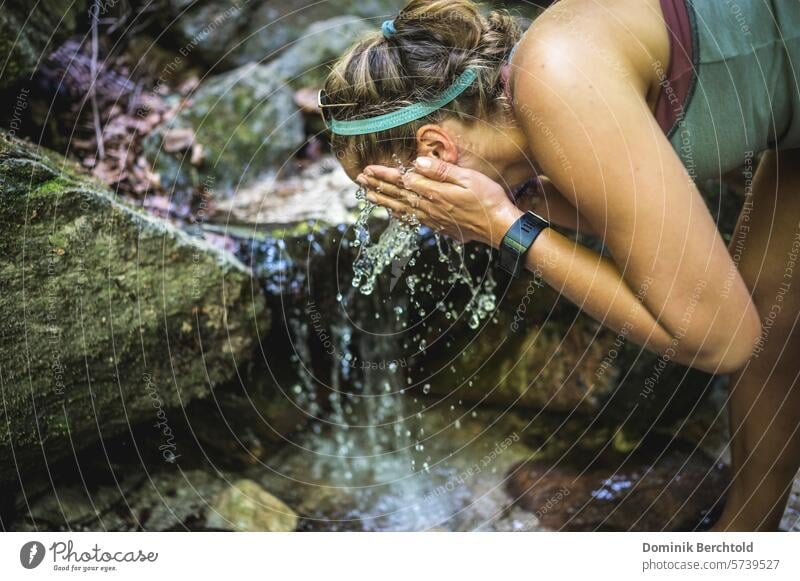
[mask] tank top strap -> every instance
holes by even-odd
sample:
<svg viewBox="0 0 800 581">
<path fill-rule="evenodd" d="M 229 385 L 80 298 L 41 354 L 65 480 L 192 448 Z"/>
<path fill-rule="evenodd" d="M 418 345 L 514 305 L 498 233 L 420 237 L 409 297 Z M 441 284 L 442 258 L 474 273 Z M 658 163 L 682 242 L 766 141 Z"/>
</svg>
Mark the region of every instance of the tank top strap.
<svg viewBox="0 0 800 581">
<path fill-rule="evenodd" d="M 505 96 L 509 102 L 513 101 L 510 89 L 511 62 L 516 51 L 519 45 L 519 41 L 517 41 L 509 53 L 505 61 L 501 66 L 500 80 L 503 86 L 503 91 Z"/>
</svg>

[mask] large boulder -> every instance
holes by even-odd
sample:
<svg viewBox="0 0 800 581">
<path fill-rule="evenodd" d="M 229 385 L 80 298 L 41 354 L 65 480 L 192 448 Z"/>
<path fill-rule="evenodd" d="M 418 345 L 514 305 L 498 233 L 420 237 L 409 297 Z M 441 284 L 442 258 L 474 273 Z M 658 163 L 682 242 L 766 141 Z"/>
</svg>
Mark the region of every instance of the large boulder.
<svg viewBox="0 0 800 581">
<path fill-rule="evenodd" d="M 0 88 L 5 87 L 26 75 L 32 73 L 43 57 L 53 50 L 82 23 L 89 23 L 87 0 L 41 0 L 32 4 L 19 2 L 5 2 L 0 13 L 0 55 L 3 65 L 0 69 Z"/>
<path fill-rule="evenodd" d="M 254 181 L 281 166 L 305 141 L 304 122 L 294 102 L 292 90 L 267 65 L 249 64 L 206 81 L 195 91 L 176 116 L 149 136 L 144 144 L 146 154 L 160 176 L 162 185 L 179 189 L 200 187 L 215 192 L 226 191 Z M 200 156 L 190 155 L 191 145 L 195 143 L 202 147 Z"/>
<path fill-rule="evenodd" d="M 269 64 L 250 63 L 223 74 L 210 77 L 181 105 L 180 112 L 145 140 L 145 153 L 160 177 L 162 185 L 180 190 L 202 187 L 222 195 L 267 181 L 305 142 L 305 120 L 294 100 L 294 89 L 321 85 L 331 65 L 347 48 L 357 35 L 370 27 L 368 23 L 348 15 L 312 24 L 304 35 Z"/>
<path fill-rule="evenodd" d="M 0 422 L 7 427 L 0 432 L 0 481 L 17 480 L 16 470 L 41 469 L 94 441 L 124 432 L 134 423 L 151 423 L 155 442 L 167 462 L 175 461 L 173 427 L 179 407 L 210 394 L 215 387 L 236 377 L 237 365 L 248 362 L 258 333 L 267 331 L 269 320 L 262 297 L 253 291 L 250 272 L 233 256 L 117 200 L 105 187 L 79 174 L 76 168 L 51 154 L 0 134 L 0 263 L 2 329 L 0 355 L 4 404 L 0 410 Z"/>
</svg>

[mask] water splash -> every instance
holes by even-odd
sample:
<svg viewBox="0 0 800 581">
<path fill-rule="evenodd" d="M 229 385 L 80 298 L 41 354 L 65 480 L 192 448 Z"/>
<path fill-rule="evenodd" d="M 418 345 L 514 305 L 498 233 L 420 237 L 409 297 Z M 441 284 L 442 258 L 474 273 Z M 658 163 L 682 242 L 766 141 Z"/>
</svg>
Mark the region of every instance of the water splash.
<svg viewBox="0 0 800 581">
<path fill-rule="evenodd" d="M 378 277 L 390 265 L 401 265 L 401 269 L 412 261 L 419 248 L 420 222 L 413 216 L 395 217 L 390 215 L 390 222 L 377 241 L 372 243 L 370 235 L 368 221 L 372 213 L 377 206 L 365 200 L 365 190 L 360 188 L 356 196 L 365 203 L 354 226 L 356 234 L 353 244 L 360 249 L 354 261 L 354 276 L 352 285 L 360 289 L 363 294 L 372 294 Z"/>
<path fill-rule="evenodd" d="M 389 212 L 390 222 L 374 243 L 369 228 L 369 220 L 377 206 L 367 200 L 365 187 L 359 187 L 355 197 L 363 204 L 354 226 L 355 236 L 353 245 L 360 249 L 353 263 L 354 276 L 351 284 L 365 294 L 372 294 L 378 278 L 388 267 L 392 267 L 393 284 L 407 267 L 414 267 L 421 245 L 422 228 L 415 215 L 396 216 Z M 470 328 L 475 329 L 496 309 L 495 291 L 497 284 L 489 268 L 482 277 L 473 277 L 466 264 L 463 243 L 447 240 L 436 232 L 434 236 L 439 262 L 447 264 L 448 272 L 446 282 L 451 285 L 463 285 L 468 288 L 470 297 L 464 308 Z M 416 274 L 409 274 L 405 279 L 412 305 L 416 308 L 417 314 L 423 317 L 427 314 L 419 298 L 415 298 L 416 292 L 425 291 L 430 297 L 435 291 L 431 283 L 420 287 L 421 277 Z M 438 303 L 437 308 L 445 313 L 447 319 L 456 319 L 459 315 L 453 304 Z M 400 173 L 414 171 L 396 159 Z M 486 247 L 487 259 L 491 262 L 491 250 Z"/>
</svg>

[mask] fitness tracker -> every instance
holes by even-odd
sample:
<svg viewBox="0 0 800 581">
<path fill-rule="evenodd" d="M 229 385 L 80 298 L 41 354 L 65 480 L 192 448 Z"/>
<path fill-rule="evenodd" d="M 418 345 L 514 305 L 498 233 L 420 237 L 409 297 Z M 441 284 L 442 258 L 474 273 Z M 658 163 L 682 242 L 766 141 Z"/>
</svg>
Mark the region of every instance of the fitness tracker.
<svg viewBox="0 0 800 581">
<path fill-rule="evenodd" d="M 510 273 L 514 278 L 518 278 L 525 267 L 525 255 L 540 233 L 550 225 L 548 221 L 531 211 L 527 211 L 511 226 L 505 235 L 499 247 L 499 264 L 502 269 Z"/>
</svg>

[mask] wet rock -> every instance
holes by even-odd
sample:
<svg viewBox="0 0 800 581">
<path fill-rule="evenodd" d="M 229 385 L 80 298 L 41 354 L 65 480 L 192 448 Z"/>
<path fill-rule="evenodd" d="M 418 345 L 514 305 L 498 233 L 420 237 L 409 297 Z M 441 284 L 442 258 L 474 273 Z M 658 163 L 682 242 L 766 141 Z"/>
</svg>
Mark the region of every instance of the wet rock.
<svg viewBox="0 0 800 581">
<path fill-rule="evenodd" d="M 665 441 L 644 444 L 630 453 L 622 453 L 610 447 L 594 451 L 580 450 L 557 457 L 520 464 L 509 472 L 507 488 L 516 505 L 532 513 L 541 525 L 551 530 L 585 531 L 606 530 L 629 531 L 682 531 L 708 527 L 724 503 L 723 495 L 727 480 L 727 469 L 689 444 Z"/>
<path fill-rule="evenodd" d="M 12 530 L 87 531 L 94 530 L 123 531 L 205 530 L 205 517 L 210 501 L 227 486 L 224 479 L 204 470 L 170 471 L 151 474 L 141 471 L 120 476 L 117 482 L 83 485 L 58 486 L 35 495 L 18 499 L 25 506 L 31 506 L 12 526 Z"/>
<path fill-rule="evenodd" d="M 430 373 L 431 393 L 475 403 L 518 405 L 550 411 L 589 413 L 598 412 L 616 387 L 617 369 L 599 375 L 598 370 L 614 339 L 612 334 L 599 329 L 591 319 L 561 307 L 557 315 L 539 316 L 542 311 L 551 312 L 557 299 L 551 289 L 539 288 L 523 316 L 526 322 L 519 326 L 514 322 L 520 303 L 520 291 L 525 289 L 525 281 L 520 281 L 498 300 L 498 309 L 491 321 L 474 331 L 461 323 L 446 339 L 442 337 L 417 360 L 423 371 Z"/>
<path fill-rule="evenodd" d="M 274 236 L 290 241 L 294 233 L 292 226 L 302 222 L 319 223 L 326 225 L 345 225 L 352 224 L 358 202 L 355 197 L 353 183 L 335 160 L 325 156 L 321 161 L 278 181 L 262 180 L 238 189 L 235 196 L 215 204 L 210 220 L 222 224 L 222 231 L 230 231 L 231 223 L 245 227 L 236 229 L 236 233 L 242 236 L 257 236 L 263 233 L 265 226 L 275 226 Z"/>
<path fill-rule="evenodd" d="M 270 376 L 269 370 L 254 362 L 247 366 L 240 367 L 240 373 L 247 382 L 246 386 L 227 386 L 214 392 L 210 398 L 193 402 L 186 410 L 186 428 L 181 434 L 191 435 L 194 441 L 181 442 L 180 449 L 185 456 L 187 449 L 198 448 L 203 455 L 213 460 L 214 464 L 232 469 L 259 464 L 287 441 L 287 436 L 304 428 L 308 417 L 288 397 Z"/>
<path fill-rule="evenodd" d="M 192 95 L 176 116 L 150 135 L 144 142 L 145 154 L 166 187 L 179 189 L 198 188 L 216 192 L 226 192 L 252 182 L 280 168 L 305 141 L 303 118 L 294 102 L 292 90 L 267 65 L 249 64 L 204 82 Z M 189 146 L 185 151 L 168 152 L 165 147 L 169 136 L 176 132 L 185 135 L 191 132 L 192 142 L 202 146 L 202 154 L 197 156 Z"/>
<path fill-rule="evenodd" d="M 162 444 L 175 436 L 169 410 L 184 406 L 235 377 L 236 367 L 250 360 L 258 332 L 269 328 L 269 318 L 261 296 L 252 294 L 250 273 L 235 257 L 119 201 L 107 189 L 55 155 L 0 134 L 0 222 L 4 234 L 0 240 L 0 278 L 3 282 L 0 309 L 3 313 L 0 356 L 5 397 L 0 419 L 8 429 L 0 431 L 0 466 L 17 466 L 25 485 L 27 471 L 38 472 L 100 438 L 105 439 L 127 430 L 131 424 L 148 423 Z M 17 480 L 17 470 L 0 470 L 1 481 Z"/>
<path fill-rule="evenodd" d="M 87 0 L 42 0 L 32 4 L 11 2 L 5 3 L 0 14 L 0 59 L 4 63 L 0 77 L 0 89 L 31 73 L 46 55 L 53 50 L 80 26 L 88 24 Z"/>
<path fill-rule="evenodd" d="M 251 480 L 243 479 L 234 483 L 215 498 L 212 503 L 206 525 L 210 528 L 224 529 L 249 532 L 261 531 L 278 532 L 291 532 L 297 528 L 298 516 L 284 503 L 264 490 L 259 484 Z"/>
<path fill-rule="evenodd" d="M 151 473 L 144 471 L 119 477 L 117 481 L 84 484 L 60 485 L 18 498 L 18 502 L 23 508 L 22 515 L 10 526 L 11 530 L 62 530 L 155 531 L 206 530 L 291 531 L 296 529 L 297 517 L 291 509 L 251 480 L 243 479 L 237 473 L 216 473 L 206 469 L 174 470 Z"/>
</svg>

